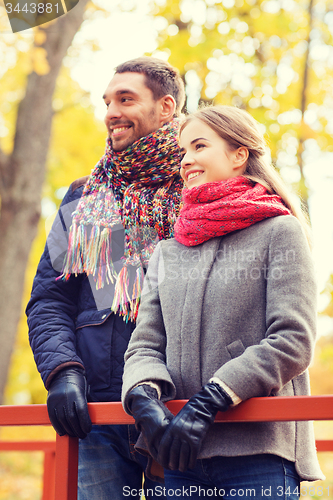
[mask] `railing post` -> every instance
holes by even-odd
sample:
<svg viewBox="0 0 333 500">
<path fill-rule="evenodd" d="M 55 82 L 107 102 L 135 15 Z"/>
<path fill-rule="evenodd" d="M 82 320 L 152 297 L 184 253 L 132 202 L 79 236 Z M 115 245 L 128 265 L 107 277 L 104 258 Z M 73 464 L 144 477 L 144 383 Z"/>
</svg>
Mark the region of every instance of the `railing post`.
<svg viewBox="0 0 333 500">
<path fill-rule="evenodd" d="M 55 481 L 56 484 L 55 489 L 55 500 L 77 500 L 77 489 L 78 467 L 78 439 L 67 436 L 68 435 L 62 436 L 56 435 L 56 458 Z"/>
<path fill-rule="evenodd" d="M 55 451 L 44 451 L 44 466 L 43 481 L 43 485 L 42 500 L 55 500 Z"/>
</svg>

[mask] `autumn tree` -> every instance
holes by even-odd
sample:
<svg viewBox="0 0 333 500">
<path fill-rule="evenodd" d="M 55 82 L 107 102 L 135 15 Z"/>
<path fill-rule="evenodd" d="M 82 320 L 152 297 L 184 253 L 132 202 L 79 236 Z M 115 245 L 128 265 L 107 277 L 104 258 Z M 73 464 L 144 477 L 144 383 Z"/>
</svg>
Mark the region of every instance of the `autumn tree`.
<svg viewBox="0 0 333 500">
<path fill-rule="evenodd" d="M 201 102 L 232 104 L 246 109 L 265 127 L 274 162 L 284 178 L 295 187 L 307 210 L 309 193 L 304 166 L 309 157 L 317 157 L 322 152 L 332 152 L 333 112 L 332 88 L 333 84 L 333 70 L 330 61 L 332 56 L 333 24 L 332 3 L 328 0 L 227 0 L 220 2 L 213 0 L 154 1 L 154 13 L 159 34 L 159 51 L 166 54 L 170 63 L 179 68 L 187 83 L 188 105 L 190 112 Z"/>
<path fill-rule="evenodd" d="M 39 27 L 36 31 L 32 49 L 32 68 L 26 79 L 25 93 L 18 105 L 15 123 L 15 135 L 12 149 L 8 153 L 0 148 L 0 194 L 1 202 L 0 225 L 0 340 L 0 402 L 3 395 L 9 365 L 21 310 L 21 302 L 26 266 L 31 246 L 36 234 L 40 213 L 42 187 L 45 175 L 45 165 L 49 144 L 53 114 L 52 103 L 57 77 L 68 49 L 83 20 L 84 10 L 89 0 L 80 0 L 79 4 L 68 13 L 55 21 Z"/>
</svg>

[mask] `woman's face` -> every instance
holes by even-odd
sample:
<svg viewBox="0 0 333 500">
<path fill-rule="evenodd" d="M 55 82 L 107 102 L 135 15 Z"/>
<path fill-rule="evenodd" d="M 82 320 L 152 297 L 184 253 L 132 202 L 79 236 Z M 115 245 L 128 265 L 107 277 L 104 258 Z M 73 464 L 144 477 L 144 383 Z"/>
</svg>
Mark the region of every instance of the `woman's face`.
<svg viewBox="0 0 333 500">
<path fill-rule="evenodd" d="M 200 119 L 192 119 L 185 127 L 182 131 L 180 137 L 180 145 L 183 156 L 181 163 L 181 168 L 180 172 L 187 188 L 191 188 L 197 186 L 210 182 L 221 181 L 240 175 L 244 172 L 248 155 L 248 151 L 245 146 L 233 151 L 229 151 L 227 142 L 223 139 L 212 129 Z"/>
</svg>

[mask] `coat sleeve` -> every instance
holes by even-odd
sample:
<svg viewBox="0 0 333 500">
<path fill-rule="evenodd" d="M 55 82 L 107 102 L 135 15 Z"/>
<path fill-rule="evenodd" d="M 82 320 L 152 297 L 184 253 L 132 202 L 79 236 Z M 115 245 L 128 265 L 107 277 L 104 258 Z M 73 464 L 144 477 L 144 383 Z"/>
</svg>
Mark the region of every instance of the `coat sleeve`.
<svg viewBox="0 0 333 500">
<path fill-rule="evenodd" d="M 77 356 L 75 346 L 75 320 L 77 313 L 78 296 L 82 276 L 75 277 L 71 276 L 67 282 L 60 279 L 62 266 L 67 247 L 67 232 L 71 223 L 71 214 L 75 209 L 82 193 L 83 187 L 73 190 L 72 185 L 64 198 L 47 239 L 46 245 L 38 266 L 36 275 L 34 279 L 31 296 L 26 309 L 29 331 L 29 339 L 37 367 L 47 389 L 54 374 L 62 368 L 66 366 L 78 365 L 83 366 L 81 359 Z"/>
<path fill-rule="evenodd" d="M 127 411 L 127 397 L 132 388 L 138 384 L 145 381 L 157 382 L 161 388 L 162 392 L 161 400 L 169 400 L 174 398 L 176 394 L 176 390 L 174 384 L 166 367 L 166 358 L 165 354 L 166 340 L 166 335 L 159 295 L 159 274 L 163 274 L 163 259 L 161 249 L 161 243 L 159 243 L 150 259 L 147 272 L 144 283 L 139 311 L 135 330 L 134 330 L 125 355 L 125 362 L 123 378 L 122 395 L 123 406 Z"/>
<path fill-rule="evenodd" d="M 295 217 L 278 217 L 272 229 L 268 252 L 266 274 L 266 335 L 259 344 L 247 347 L 241 355 L 229 361 L 216 371 L 214 375 L 224 382 L 230 388 L 243 400 L 253 397 L 276 395 L 285 384 L 305 371 L 311 362 L 314 350 L 316 331 L 316 285 L 313 265 L 307 241 L 300 225 Z"/>
</svg>

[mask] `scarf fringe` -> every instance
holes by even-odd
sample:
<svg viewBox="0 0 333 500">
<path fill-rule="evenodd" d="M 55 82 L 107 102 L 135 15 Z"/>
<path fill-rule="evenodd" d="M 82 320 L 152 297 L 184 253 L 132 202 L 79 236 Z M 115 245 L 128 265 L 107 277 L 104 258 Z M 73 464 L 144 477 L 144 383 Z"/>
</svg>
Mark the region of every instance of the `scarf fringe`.
<svg viewBox="0 0 333 500">
<path fill-rule="evenodd" d="M 136 321 L 140 301 L 144 278 L 144 271 L 141 262 L 137 269 L 132 291 L 129 290 L 129 271 L 126 262 L 118 275 L 112 261 L 111 242 L 112 230 L 109 228 L 102 228 L 99 226 L 93 226 L 89 239 L 87 234 L 88 226 L 73 224 L 70 231 L 68 250 L 62 275 L 58 279 L 68 280 L 71 274 L 76 274 L 85 273 L 93 276 L 96 282 L 96 289 L 101 289 L 106 284 L 115 284 L 114 300 L 110 309 L 123 317 L 124 321 Z M 84 264 L 83 256 L 87 257 Z"/>
<path fill-rule="evenodd" d="M 60 278 L 67 280 L 71 274 L 77 275 L 83 273 L 94 276 L 96 283 L 96 289 L 103 288 L 104 284 L 114 283 L 118 276 L 116 272 L 112 261 L 111 238 L 112 232 L 111 228 L 102 228 L 99 226 L 93 226 L 88 241 L 88 226 L 80 224 L 80 225 L 73 223 L 70 230 L 67 254 L 63 269 L 63 272 Z"/>
<path fill-rule="evenodd" d="M 144 273 L 142 265 L 139 266 L 136 271 L 136 275 L 131 294 L 129 291 L 129 274 L 128 267 L 125 265 L 120 272 L 115 287 L 114 299 L 111 308 L 112 311 L 123 317 L 124 321 L 136 321 L 140 302 L 144 278 Z"/>
<path fill-rule="evenodd" d="M 70 230 L 68 244 L 68 248 L 65 259 L 62 275 L 58 279 L 68 280 L 71 274 L 79 274 L 83 272 L 82 257 L 82 245 L 85 249 L 86 245 L 86 241 L 82 241 L 84 232 L 81 228 L 81 226 L 78 226 L 74 223 L 73 223 Z"/>
</svg>

